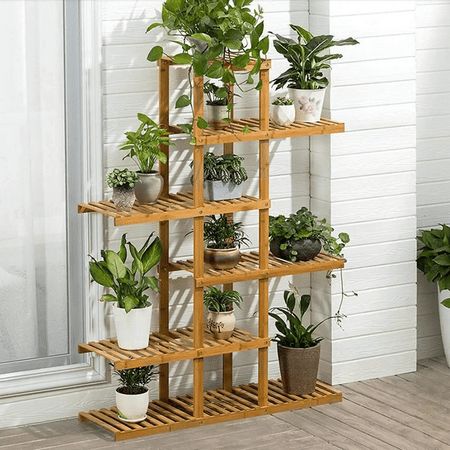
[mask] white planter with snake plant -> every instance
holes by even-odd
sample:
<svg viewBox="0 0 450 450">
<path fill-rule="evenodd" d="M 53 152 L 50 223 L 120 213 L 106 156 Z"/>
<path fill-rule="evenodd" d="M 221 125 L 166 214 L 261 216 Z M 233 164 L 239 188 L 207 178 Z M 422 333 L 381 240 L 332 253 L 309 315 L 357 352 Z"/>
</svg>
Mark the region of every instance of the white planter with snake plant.
<svg viewBox="0 0 450 450">
<path fill-rule="evenodd" d="M 160 240 L 157 236 L 150 242 L 153 232 L 139 251 L 134 245 L 126 240 L 126 233 L 122 237 L 120 247 L 118 252 L 111 250 L 102 251 L 102 261 L 97 261 L 93 256 L 89 265 L 90 273 L 94 281 L 115 293 L 106 293 L 101 297 L 101 301 L 114 302 L 114 316 L 118 347 L 128 350 L 136 350 L 146 348 L 149 343 L 149 337 L 151 326 L 151 302 L 147 293 L 148 289 L 158 292 L 158 279 L 154 276 L 149 276 L 148 272 L 160 262 L 162 248 Z M 126 265 L 128 251 L 131 255 L 133 260 L 130 268 Z"/>
<path fill-rule="evenodd" d="M 439 229 L 423 230 L 418 238 L 422 245 L 417 261 L 418 267 L 425 275 L 429 282 L 437 283 L 440 325 L 443 345 L 447 364 L 450 368 L 450 227 L 444 224 Z"/>
</svg>

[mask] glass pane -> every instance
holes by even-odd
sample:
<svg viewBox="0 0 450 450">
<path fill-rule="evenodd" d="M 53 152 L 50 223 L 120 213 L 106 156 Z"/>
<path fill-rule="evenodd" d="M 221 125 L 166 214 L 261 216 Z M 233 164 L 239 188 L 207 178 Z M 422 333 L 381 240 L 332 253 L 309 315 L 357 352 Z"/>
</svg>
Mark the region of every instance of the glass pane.
<svg viewBox="0 0 450 450">
<path fill-rule="evenodd" d="M 0 223 L 0 373 L 62 364 L 60 358 L 48 358 L 57 355 L 65 355 L 69 352 L 68 327 L 66 220 L 65 134 L 64 129 L 64 5 L 62 1 L 41 0 L 37 2 L 17 0 L 4 1 L 0 3 L 0 27 L 9 39 L 0 41 L 1 53 L 8 66 L 4 65 L 0 73 L 0 126 L 2 141 L 0 148 L 0 166 L 3 170 L 0 179 L 0 209 L 2 213 Z M 19 364 L 6 364 L 15 361 Z"/>
</svg>

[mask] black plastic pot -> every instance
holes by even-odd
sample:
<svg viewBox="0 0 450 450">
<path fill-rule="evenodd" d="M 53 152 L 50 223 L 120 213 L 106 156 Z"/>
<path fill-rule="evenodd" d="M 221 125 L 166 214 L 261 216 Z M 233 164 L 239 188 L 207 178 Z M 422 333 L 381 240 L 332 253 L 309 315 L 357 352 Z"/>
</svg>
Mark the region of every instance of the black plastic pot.
<svg viewBox="0 0 450 450">
<path fill-rule="evenodd" d="M 292 246 L 293 250 L 297 251 L 296 261 L 307 261 L 313 259 L 320 253 L 322 246 L 320 241 L 315 239 L 303 239 L 295 242 Z M 291 257 L 288 250 L 281 250 L 280 247 L 285 241 L 276 238 L 271 240 L 270 245 L 270 250 L 274 256 L 286 260 L 291 261 Z"/>
</svg>

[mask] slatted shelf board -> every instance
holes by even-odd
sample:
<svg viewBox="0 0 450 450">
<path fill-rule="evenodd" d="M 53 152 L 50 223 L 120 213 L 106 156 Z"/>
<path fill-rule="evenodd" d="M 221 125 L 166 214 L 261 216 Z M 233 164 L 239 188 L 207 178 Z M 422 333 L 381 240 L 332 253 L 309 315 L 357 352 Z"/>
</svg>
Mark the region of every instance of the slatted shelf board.
<svg viewBox="0 0 450 450">
<path fill-rule="evenodd" d="M 258 119 L 253 118 L 245 119 L 232 120 L 227 127 L 221 130 L 206 129 L 199 131 L 195 138 L 198 145 L 211 145 L 252 141 L 266 139 L 277 139 L 301 137 L 327 134 L 340 133 L 345 131 L 345 127 L 343 123 L 323 118 L 318 122 L 314 123 L 304 122 L 296 122 L 286 127 L 280 126 L 270 121 L 268 130 L 264 131 L 260 129 L 260 123 Z M 184 133 L 181 129 L 175 126 L 170 126 L 171 133 Z"/>
<path fill-rule="evenodd" d="M 231 388 L 231 392 L 221 389 L 204 391 L 204 417 L 196 419 L 193 415 L 193 399 L 191 395 L 187 395 L 169 398 L 167 402 L 156 400 L 150 402 L 146 420 L 135 424 L 122 422 L 117 415 L 117 407 L 108 408 L 79 413 L 80 420 L 91 422 L 114 434 L 115 440 L 125 440 L 184 428 L 245 418 L 295 409 L 299 409 L 342 401 L 342 394 L 324 383 L 317 381 L 315 392 L 309 395 L 299 396 L 285 393 L 280 380 L 269 380 L 269 387 L 268 406 L 262 407 L 258 406 L 258 386 L 254 383 Z"/>
<path fill-rule="evenodd" d="M 177 220 L 216 214 L 223 214 L 241 211 L 256 210 L 270 207 L 270 201 L 266 201 L 245 195 L 238 199 L 222 201 L 205 201 L 204 206 L 198 207 L 194 207 L 192 193 L 180 192 L 176 194 L 169 194 L 168 196 L 159 198 L 156 203 L 150 204 L 140 204 L 136 202 L 131 211 L 127 212 L 117 210 L 112 201 L 104 201 L 84 203 L 78 205 L 78 213 L 99 213 L 113 218 L 116 226 L 172 220 Z"/>
<path fill-rule="evenodd" d="M 78 351 L 82 353 L 91 352 L 103 357 L 114 364 L 115 369 L 119 370 L 145 366 L 153 364 L 158 364 L 191 359 L 198 357 L 206 357 L 247 350 L 268 347 L 271 341 L 267 338 L 257 338 L 245 330 L 235 329 L 232 336 L 228 339 L 215 339 L 207 329 L 204 333 L 204 343 L 202 348 L 194 348 L 192 335 L 193 327 L 186 327 L 170 330 L 168 334 L 158 333 L 151 333 L 149 341 L 149 345 L 146 349 L 129 351 L 119 348 L 115 339 L 111 339 L 79 344 Z"/>
<path fill-rule="evenodd" d="M 312 260 L 304 262 L 292 262 L 283 260 L 271 255 L 269 257 L 269 267 L 266 271 L 259 268 L 259 254 L 255 251 L 241 253 L 241 259 L 239 263 L 235 268 L 228 270 L 215 270 L 205 265 L 204 277 L 196 278 L 196 285 L 200 287 L 235 282 L 261 279 L 267 277 L 276 277 L 299 274 L 308 272 L 325 271 L 343 268 L 345 263 L 345 259 L 322 253 Z M 170 269 L 174 271 L 181 270 L 193 273 L 193 259 L 171 262 Z"/>
</svg>

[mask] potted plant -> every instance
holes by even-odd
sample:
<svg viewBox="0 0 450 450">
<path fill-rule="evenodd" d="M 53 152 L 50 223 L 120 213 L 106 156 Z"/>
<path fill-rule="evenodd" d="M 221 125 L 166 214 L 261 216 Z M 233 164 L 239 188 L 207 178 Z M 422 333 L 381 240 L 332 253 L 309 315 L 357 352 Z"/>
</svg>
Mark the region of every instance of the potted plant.
<svg viewBox="0 0 450 450">
<path fill-rule="evenodd" d="M 320 342 L 323 338 L 312 335 L 320 325 L 328 320 L 335 318 L 339 321 L 344 317 L 339 311 L 333 316 L 325 318 L 317 324 L 310 324 L 306 325 L 303 321 L 304 317 L 310 306 L 311 295 L 300 295 L 294 286 L 290 285 L 290 290 L 284 291 L 284 297 L 285 307 L 270 308 L 269 314 L 275 321 L 275 325 L 278 332 L 272 340 L 277 342 L 278 359 L 283 387 L 287 393 L 298 395 L 305 395 L 314 392 L 316 383 L 320 356 Z"/>
<path fill-rule="evenodd" d="M 277 97 L 272 103 L 271 114 L 271 118 L 274 123 L 278 125 L 286 127 L 292 124 L 295 120 L 295 108 L 293 100 L 284 96 L 282 97 Z"/>
<path fill-rule="evenodd" d="M 162 27 L 173 41 L 180 46 L 180 52 L 173 55 L 167 55 L 176 64 L 189 64 L 189 80 L 192 73 L 197 76 L 206 76 L 211 79 L 219 80 L 223 85 L 234 84 L 239 87 L 241 83 L 235 77 L 234 69 L 244 70 L 250 61 L 254 60 L 254 66 L 245 78 L 244 83 L 254 85 L 254 76 L 259 73 L 263 57 L 269 52 L 269 36 L 263 36 L 264 26 L 261 7 L 251 10 L 252 0 L 217 0 L 213 2 L 194 0 L 167 0 L 162 4 L 162 21 L 153 23 L 147 28 L 147 33 L 158 27 Z M 192 108 L 192 84 L 189 95 L 181 95 L 176 102 L 176 107 L 181 108 L 189 106 Z M 158 44 L 150 50 L 147 59 L 151 61 L 156 61 L 164 55 L 164 49 Z M 196 124 L 200 128 L 206 128 L 208 124 L 204 118 L 199 117 Z M 260 89 L 262 83 L 258 82 L 255 89 Z"/>
<path fill-rule="evenodd" d="M 229 105 L 230 91 L 227 85 L 220 87 L 211 82 L 207 81 L 204 85 L 204 92 L 207 96 L 206 105 L 206 118 L 209 127 L 218 130 L 223 129 L 229 124 L 229 112 L 232 105 Z"/>
<path fill-rule="evenodd" d="M 208 310 L 207 319 L 207 328 L 209 329 L 216 339 L 228 339 L 232 334 L 235 328 L 236 319 L 234 313 L 234 305 L 239 306 L 243 299 L 239 292 L 232 290 L 225 290 L 223 291 L 215 287 L 210 287 L 205 291 L 204 298 L 204 303 Z"/>
<path fill-rule="evenodd" d="M 170 145 L 170 142 L 167 130 L 161 128 L 152 120 L 144 114 L 138 112 L 137 117 L 141 123 L 136 131 L 129 131 L 125 133 L 127 141 L 119 148 L 128 152 L 124 158 L 132 158 L 137 164 L 140 170 L 137 172 L 140 182 L 135 186 L 135 191 L 137 199 L 140 203 L 154 203 L 158 198 L 163 188 L 163 180 L 157 171 L 153 169 L 156 161 L 165 164 L 167 160 L 166 154 L 160 148 L 161 145 Z"/>
<path fill-rule="evenodd" d="M 139 180 L 139 179 L 135 172 L 131 171 L 128 169 L 117 169 L 117 168 L 107 174 L 107 185 L 113 189 L 113 193 L 112 200 L 118 211 L 130 211 L 136 199 L 135 192 L 135 185 Z"/>
<path fill-rule="evenodd" d="M 315 122 L 320 121 L 326 87 L 330 84 L 323 71 L 330 68 L 330 61 L 341 58 L 342 54 L 323 54 L 329 49 L 336 46 L 354 45 L 360 43 L 352 38 L 335 41 L 332 35 L 325 35 L 315 36 L 305 29 L 299 26 L 291 24 L 290 28 L 297 33 L 297 41 L 277 34 L 274 42 L 275 50 L 286 58 L 290 65 L 289 69 L 284 72 L 273 81 L 276 89 L 281 89 L 287 85 L 290 98 L 295 101 L 296 121 L 305 122 Z"/>
<path fill-rule="evenodd" d="M 130 369 L 118 370 L 114 372 L 119 378 L 119 386 L 116 390 L 116 404 L 118 412 L 118 418 L 125 422 L 135 423 L 140 422 L 146 419 L 147 411 L 149 403 L 149 393 L 147 385 L 156 378 L 156 371 L 154 366 L 150 366 L 134 368 Z"/>
<path fill-rule="evenodd" d="M 150 290 L 158 292 L 158 279 L 154 276 L 148 276 L 148 272 L 160 261 L 162 248 L 160 240 L 157 236 L 150 242 L 153 232 L 139 251 L 134 245 L 126 240 L 126 233 L 122 237 L 118 253 L 112 250 L 104 250 L 100 253 L 103 259 L 99 261 L 92 257 L 89 268 L 92 279 L 100 285 L 112 290 L 114 294 L 108 293 L 103 295 L 100 300 L 115 303 L 113 310 L 118 343 L 118 347 L 129 350 L 135 350 L 148 347 L 151 321 L 152 305 L 146 292 Z M 132 257 L 131 268 L 126 265 L 128 253 L 127 246 Z"/>
<path fill-rule="evenodd" d="M 248 245 L 249 241 L 242 229 L 242 223 L 229 220 L 226 215 L 220 215 L 217 219 L 216 216 L 210 216 L 204 225 L 205 256 L 205 260 L 212 268 L 221 270 L 234 268 L 239 263 L 240 257 L 240 248 L 243 244 Z"/>
<path fill-rule="evenodd" d="M 338 238 L 332 237 L 333 228 L 327 223 L 325 218 L 320 220 L 305 207 L 303 207 L 297 212 L 286 217 L 283 215 L 269 217 L 269 225 L 270 249 L 273 255 L 279 258 L 294 262 L 299 261 L 307 261 L 316 257 L 323 247 L 324 251 L 332 255 L 340 256 L 343 249 L 350 239 L 347 233 L 339 233 Z"/>
<path fill-rule="evenodd" d="M 242 196 L 243 184 L 248 178 L 247 172 L 242 165 L 244 158 L 234 154 L 224 155 L 216 155 L 211 152 L 207 152 L 204 157 L 204 195 L 206 200 L 211 201 L 216 201 L 239 198 Z M 193 162 L 191 162 L 189 167 L 193 168 Z"/>
<path fill-rule="evenodd" d="M 439 229 L 422 230 L 418 239 L 422 245 L 417 260 L 418 269 L 423 272 L 429 281 L 437 283 L 438 293 L 440 323 L 442 338 L 447 364 L 450 368 L 450 227 L 443 223 Z"/>
</svg>

